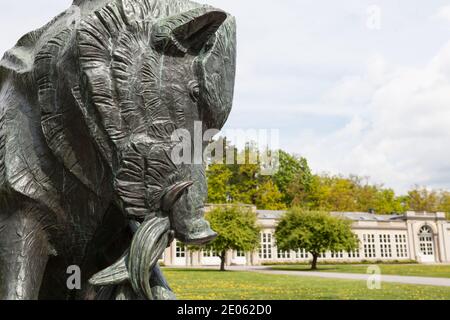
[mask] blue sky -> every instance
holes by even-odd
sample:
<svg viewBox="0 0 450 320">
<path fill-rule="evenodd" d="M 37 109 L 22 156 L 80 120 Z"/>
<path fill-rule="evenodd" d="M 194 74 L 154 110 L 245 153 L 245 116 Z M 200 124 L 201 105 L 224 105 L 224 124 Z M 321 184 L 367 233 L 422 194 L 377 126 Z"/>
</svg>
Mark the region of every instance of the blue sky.
<svg viewBox="0 0 450 320">
<path fill-rule="evenodd" d="M 238 67 L 234 108 L 226 128 L 279 129 L 281 148 L 306 157 L 314 171 L 369 176 L 372 182 L 383 183 L 401 193 L 416 184 L 437 188 L 450 189 L 450 55 L 450 7 L 448 1 L 432 0 L 427 1 L 415 0 L 382 1 L 348 0 L 337 1 L 327 0 L 209 0 L 201 1 L 221 8 L 236 16 L 238 24 Z M 70 0 L 9 1 L 0 0 L 0 52 L 10 49 L 21 35 L 43 24 L 70 5 Z"/>
</svg>

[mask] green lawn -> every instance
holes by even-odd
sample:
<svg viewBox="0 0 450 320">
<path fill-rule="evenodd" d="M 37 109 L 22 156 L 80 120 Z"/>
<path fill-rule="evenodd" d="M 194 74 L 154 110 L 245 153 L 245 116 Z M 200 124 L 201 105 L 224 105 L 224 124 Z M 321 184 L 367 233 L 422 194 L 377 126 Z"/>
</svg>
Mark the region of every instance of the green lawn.
<svg viewBox="0 0 450 320">
<path fill-rule="evenodd" d="M 198 299 L 203 300 L 260 300 L 264 299 L 271 300 L 300 300 L 323 299 L 331 300 L 344 299 L 437 299 L 450 300 L 450 287 L 441 287 L 383 283 L 380 290 L 369 290 L 365 281 L 325 279 L 313 277 L 301 277 L 285 275 L 272 275 L 249 272 L 237 272 L 233 271 L 223 272 L 212 270 L 174 269 L 165 269 L 164 273 L 179 299 L 186 300 Z"/>
<path fill-rule="evenodd" d="M 432 265 L 410 264 L 374 264 L 380 267 L 382 274 L 389 275 L 417 276 L 428 277 L 435 277 L 450 278 L 450 265 Z M 319 265 L 317 271 L 352 273 L 367 273 L 367 269 L 370 265 L 367 264 L 363 265 L 351 265 L 347 264 L 333 265 Z M 272 266 L 272 269 L 279 270 L 293 270 L 308 271 L 311 267 L 308 265 L 279 265 L 275 266 Z"/>
</svg>

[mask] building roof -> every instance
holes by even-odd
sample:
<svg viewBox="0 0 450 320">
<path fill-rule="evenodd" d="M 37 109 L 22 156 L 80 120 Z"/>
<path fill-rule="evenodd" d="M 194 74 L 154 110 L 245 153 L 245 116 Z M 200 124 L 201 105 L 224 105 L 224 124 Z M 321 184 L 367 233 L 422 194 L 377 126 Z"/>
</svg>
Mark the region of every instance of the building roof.
<svg viewBox="0 0 450 320">
<path fill-rule="evenodd" d="M 261 219 L 279 219 L 283 216 L 282 215 L 286 213 L 286 211 L 282 210 L 259 210 L 258 208 L 257 212 L 258 218 Z"/>
<path fill-rule="evenodd" d="M 332 215 L 346 218 L 351 220 L 358 221 L 389 221 L 403 219 L 404 215 L 393 214 L 389 215 L 379 215 L 371 213 L 363 212 L 331 212 Z"/>
<path fill-rule="evenodd" d="M 337 216 L 343 217 L 355 221 L 390 221 L 395 220 L 404 219 L 404 215 L 379 215 L 370 213 L 362 212 L 331 212 L 332 215 Z M 287 212 L 283 210 L 261 210 L 257 209 L 258 219 L 273 219 L 277 220 L 281 218 L 281 216 Z"/>
</svg>

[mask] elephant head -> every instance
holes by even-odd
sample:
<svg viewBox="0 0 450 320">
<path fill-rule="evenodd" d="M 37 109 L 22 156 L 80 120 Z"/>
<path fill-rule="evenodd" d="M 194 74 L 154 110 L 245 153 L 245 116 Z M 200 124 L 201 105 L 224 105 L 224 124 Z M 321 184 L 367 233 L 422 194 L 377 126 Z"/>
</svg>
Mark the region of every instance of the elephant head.
<svg viewBox="0 0 450 320">
<path fill-rule="evenodd" d="M 172 137 L 175 131 L 182 128 L 189 131 L 193 143 L 195 122 L 201 122 L 204 129 L 221 129 L 230 113 L 232 104 L 235 72 L 235 20 L 223 11 L 207 6 L 201 6 L 185 2 L 194 8 L 184 11 L 156 17 L 155 8 L 149 12 L 133 10 L 134 2 L 122 0 L 121 5 L 107 6 L 81 23 L 78 33 L 78 43 L 83 81 L 80 85 L 80 94 L 86 101 L 83 105 L 93 105 L 94 109 L 85 107 L 83 112 L 94 129 L 106 158 L 111 164 L 118 203 L 129 218 L 142 219 L 162 210 L 168 213 L 175 235 L 179 240 L 189 244 L 203 244 L 213 239 L 216 235 L 204 219 L 204 202 L 207 192 L 204 165 L 191 159 L 190 163 L 176 165 L 168 158 L 174 145 Z"/>
</svg>

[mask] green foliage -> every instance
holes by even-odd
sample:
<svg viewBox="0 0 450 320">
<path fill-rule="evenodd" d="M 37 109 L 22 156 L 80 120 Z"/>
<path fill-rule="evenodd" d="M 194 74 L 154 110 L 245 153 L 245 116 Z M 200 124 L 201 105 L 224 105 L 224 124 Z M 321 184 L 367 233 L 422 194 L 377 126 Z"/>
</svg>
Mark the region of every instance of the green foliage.
<svg viewBox="0 0 450 320">
<path fill-rule="evenodd" d="M 257 223 L 257 217 L 255 213 L 248 209 L 236 206 L 225 206 L 223 207 L 214 208 L 206 214 L 206 219 L 210 222 L 212 229 L 216 231 L 219 235 L 207 248 L 216 251 L 220 252 L 225 250 L 252 251 L 259 246 L 260 229 Z"/>
<path fill-rule="evenodd" d="M 417 211 L 421 211 L 434 212 L 438 211 L 439 203 L 439 195 L 437 191 L 431 190 L 431 191 L 426 188 L 415 187 L 414 189 L 408 192 L 407 203 L 409 210 Z"/>
<path fill-rule="evenodd" d="M 278 189 L 278 187 L 270 180 L 268 179 L 259 186 L 255 196 L 255 205 L 259 208 L 267 210 L 282 210 L 286 209 L 286 205 L 284 204 L 282 199 L 282 195 Z"/>
<path fill-rule="evenodd" d="M 273 175 L 273 180 L 282 194 L 284 204 L 289 206 L 292 202 L 297 192 L 301 192 L 305 193 L 310 191 L 312 180 L 312 174 L 307 161 L 305 158 L 298 158 L 291 155 L 282 150 L 279 150 L 279 170 Z M 295 194 L 289 193 L 289 186 L 294 183 L 297 189 Z"/>
<path fill-rule="evenodd" d="M 325 211 L 346 211 L 353 212 L 358 211 L 367 212 L 373 210 L 378 214 L 402 213 L 408 210 L 433 212 L 442 211 L 450 215 L 450 191 L 439 191 L 416 187 L 405 196 L 397 196 L 393 190 L 379 185 L 369 184 L 368 179 L 352 175 L 348 177 L 337 175 L 313 175 L 306 159 L 293 156 L 282 150 L 279 150 L 279 171 L 272 176 L 262 176 L 259 155 L 250 143 L 245 150 L 239 151 L 224 139 L 227 151 L 231 149 L 235 156 L 235 162 L 231 164 L 213 163 L 208 166 L 207 174 L 209 191 L 208 196 L 208 202 L 217 204 L 230 203 L 253 204 L 259 209 L 276 210 L 283 210 L 290 207 L 297 206 L 306 210 Z"/>
<path fill-rule="evenodd" d="M 229 167 L 225 165 L 213 164 L 208 167 L 208 173 L 207 171 L 208 179 L 208 201 L 211 203 L 227 203 L 232 193 L 230 182 L 233 175 L 233 173 Z"/>
<path fill-rule="evenodd" d="M 299 186 L 294 182 L 289 187 L 288 192 L 292 193 L 293 199 L 292 204 L 310 210 L 339 211 L 347 211 L 351 212 L 360 211 L 366 212 L 373 210 L 380 214 L 388 214 L 402 212 L 405 210 L 402 198 L 396 197 L 393 189 L 385 189 L 381 186 L 374 185 L 370 185 L 367 180 L 357 176 L 352 176 L 345 178 L 340 176 L 318 175 L 312 177 L 309 191 L 304 191 L 301 185 Z"/>
<path fill-rule="evenodd" d="M 285 251 L 303 249 L 309 252 L 313 255 L 313 269 L 318 258 L 317 257 L 320 253 L 328 251 L 352 251 L 358 248 L 358 239 L 351 229 L 351 221 L 333 216 L 326 212 L 320 211 L 306 211 L 300 208 L 292 208 L 280 221 L 275 232 L 275 236 L 278 249 Z"/>
<path fill-rule="evenodd" d="M 225 270 L 225 255 L 228 250 L 233 250 L 249 252 L 254 250 L 259 247 L 260 232 L 260 228 L 257 222 L 257 215 L 249 209 L 239 206 L 228 205 L 215 208 L 208 212 L 205 217 L 211 225 L 212 229 L 218 233 L 218 237 L 211 243 L 204 248 L 193 246 L 188 247 L 193 251 L 198 251 L 202 249 L 214 251 L 220 253 L 220 257 L 222 261 L 221 266 L 221 270 Z"/>
<path fill-rule="evenodd" d="M 209 165 L 207 170 L 208 188 L 208 202 L 215 204 L 231 203 L 250 204 L 256 205 L 259 209 L 276 210 L 281 210 L 287 208 L 283 201 L 283 195 L 273 181 L 271 177 L 261 175 L 261 168 L 258 153 L 250 146 L 245 150 L 239 152 L 232 145 L 226 148 L 234 150 L 235 160 L 234 164 L 214 163 Z"/>
<path fill-rule="evenodd" d="M 442 191 L 440 194 L 439 201 L 438 210 L 444 212 L 446 212 L 447 216 L 447 220 L 448 218 L 450 221 L 450 192 L 446 191 Z"/>
<path fill-rule="evenodd" d="M 233 175 L 230 182 L 233 190 L 231 194 L 232 201 L 236 203 L 253 204 L 256 202 L 254 200 L 257 193 L 258 187 L 261 182 L 259 176 L 260 168 L 258 164 L 251 164 L 245 163 L 241 164 L 232 166 L 233 170 Z"/>
<path fill-rule="evenodd" d="M 405 211 L 405 207 L 403 199 L 395 196 L 395 192 L 391 189 L 382 189 L 377 191 L 372 207 L 376 212 L 382 214 L 397 213 L 401 213 Z M 361 208 L 363 212 L 364 208 Z"/>
<path fill-rule="evenodd" d="M 408 210 L 417 211 L 437 212 L 437 211 L 446 213 L 448 219 L 450 220 L 450 192 L 443 190 L 430 190 L 424 187 L 420 187 L 416 186 L 416 187 L 408 192 L 406 199 Z"/>
</svg>

